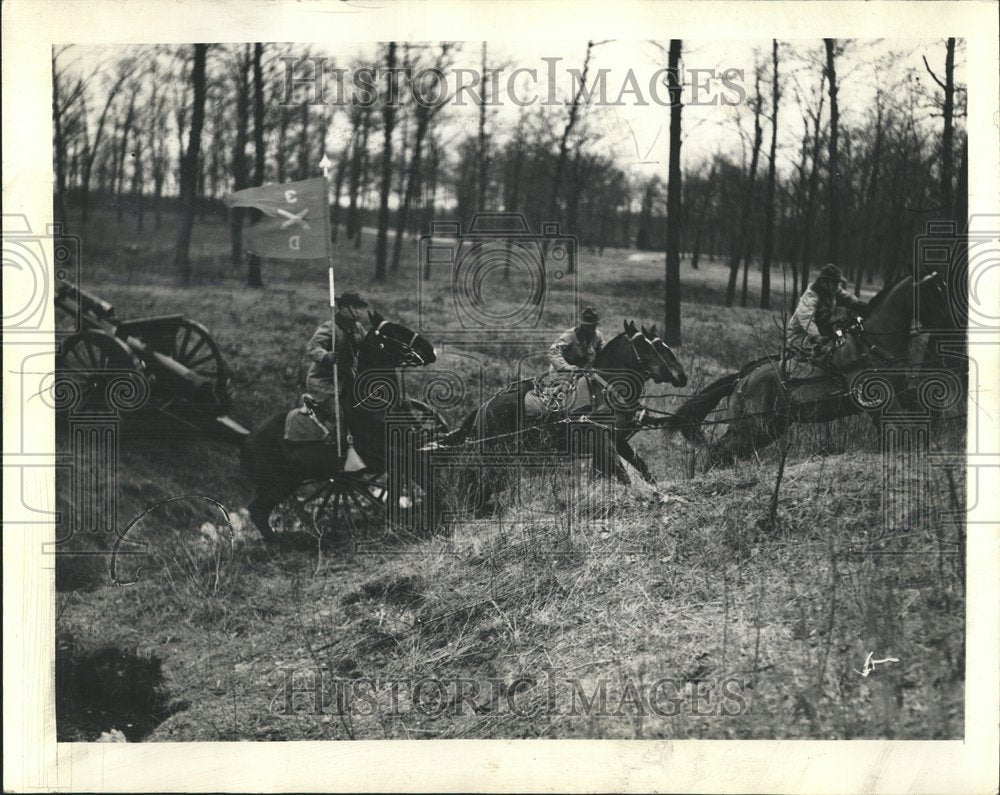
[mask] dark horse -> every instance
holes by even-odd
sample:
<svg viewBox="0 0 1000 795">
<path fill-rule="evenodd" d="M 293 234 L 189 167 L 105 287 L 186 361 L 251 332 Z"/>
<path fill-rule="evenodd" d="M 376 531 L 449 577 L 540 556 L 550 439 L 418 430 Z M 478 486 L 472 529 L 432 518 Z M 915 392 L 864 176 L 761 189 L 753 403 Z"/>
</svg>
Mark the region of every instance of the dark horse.
<svg viewBox="0 0 1000 795">
<path fill-rule="evenodd" d="M 628 476 L 619 459 L 619 455 L 635 467 L 648 482 L 654 482 L 646 464 L 628 442 L 639 426 L 637 419 L 642 408 L 640 402 L 646 380 L 684 387 L 687 375 L 674 353 L 658 336 L 655 329 L 638 329 L 632 321 L 625 321 L 623 331 L 609 341 L 596 357 L 591 376 L 596 387 L 596 404 L 586 414 L 587 420 L 600 424 L 607 433 L 595 435 L 592 450 L 592 469 L 597 474 L 616 477 L 620 482 L 628 482 Z M 443 449 L 479 441 L 485 451 L 493 451 L 514 445 L 523 450 L 562 452 L 559 429 L 567 427 L 558 423 L 569 418 L 561 416 L 547 420 L 525 417 L 524 398 L 533 389 L 533 379 L 527 379 L 507 386 L 469 414 L 458 429 L 439 440 Z M 487 488 L 480 496 L 480 503 L 487 503 L 492 489 Z M 613 436 L 613 448 L 608 447 L 608 436 Z"/>
<path fill-rule="evenodd" d="M 730 399 L 720 421 L 728 426 L 723 436 L 709 446 L 706 469 L 731 464 L 774 442 L 792 423 L 819 423 L 882 407 L 894 394 L 904 402 L 908 399 L 905 388 L 908 377 L 921 365 L 910 357 L 912 344 L 925 328 L 945 328 L 951 326 L 943 280 L 935 273 L 916 281 L 910 275 L 883 289 L 870 303 L 866 320 L 843 336 L 843 342 L 835 350 L 827 367 L 787 361 L 784 369 L 780 357 L 765 357 L 710 384 L 681 406 L 666 427 L 680 430 L 691 443 L 706 444 L 700 427 L 719 402 Z M 919 307 L 919 317 L 914 317 L 915 301 Z"/>
<path fill-rule="evenodd" d="M 343 428 L 352 434 L 354 446 L 367 466 L 366 475 L 389 474 L 389 496 L 398 495 L 398 486 L 386 456 L 392 452 L 387 444 L 387 420 L 391 419 L 394 428 L 411 421 L 414 427 L 426 427 L 429 419 L 443 425 L 433 410 L 417 401 L 402 399 L 396 368 L 429 365 L 437 359 L 434 347 L 418 334 L 375 313 L 369 312 L 371 328 L 359 345 L 357 374 L 342 385 L 341 414 Z M 252 519 L 266 540 L 273 540 L 274 534 L 269 522 L 271 513 L 278 504 L 290 497 L 304 481 L 334 478 L 337 473 L 336 448 L 331 444 L 325 463 L 306 464 L 283 437 L 287 409 L 272 415 L 250 433 L 241 450 L 241 468 L 255 488 L 256 495 L 248 507 Z M 365 490 L 358 490 L 361 497 L 369 498 Z"/>
</svg>

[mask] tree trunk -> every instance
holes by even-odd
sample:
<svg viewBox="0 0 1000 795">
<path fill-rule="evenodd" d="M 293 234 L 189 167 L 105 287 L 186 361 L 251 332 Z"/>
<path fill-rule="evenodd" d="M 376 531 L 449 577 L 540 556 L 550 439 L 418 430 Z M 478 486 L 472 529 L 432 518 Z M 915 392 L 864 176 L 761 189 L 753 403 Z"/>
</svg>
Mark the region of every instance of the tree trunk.
<svg viewBox="0 0 1000 795">
<path fill-rule="evenodd" d="M 63 110 L 60 106 L 60 100 L 58 88 L 59 81 L 55 72 L 55 61 L 53 57 L 53 96 L 52 101 L 56 176 L 55 219 L 62 227 L 62 232 L 66 232 L 68 228 L 68 218 L 66 202 L 66 144 L 62 116 Z"/>
<path fill-rule="evenodd" d="M 393 272 L 398 271 L 400 264 L 402 247 L 405 234 L 409 210 L 419 179 L 422 160 L 422 148 L 429 118 L 419 118 L 414 136 L 413 150 L 409 165 L 409 172 L 402 200 L 397 210 L 396 225 L 396 235 L 393 245 L 391 264 Z"/>
<path fill-rule="evenodd" d="M 481 50 L 482 57 L 481 80 L 481 87 L 479 107 L 477 161 L 477 210 L 482 213 L 486 208 L 487 171 L 488 163 L 488 145 L 486 133 L 486 111 L 487 61 L 487 42 L 483 40 Z"/>
<path fill-rule="evenodd" d="M 300 115 L 301 125 L 300 130 L 298 159 L 297 179 L 303 180 L 308 178 L 310 171 L 309 121 L 309 102 L 303 101 L 300 107 Z"/>
<path fill-rule="evenodd" d="M 770 146 L 767 182 L 766 214 L 762 261 L 760 306 L 764 309 L 770 308 L 770 287 L 771 263 L 773 255 L 775 226 L 775 193 L 777 132 L 779 103 L 780 99 L 778 69 L 778 41 L 772 39 L 772 61 L 773 71 L 772 94 L 772 133 Z"/>
<path fill-rule="evenodd" d="M 569 109 L 569 114 L 562 133 L 549 202 L 549 222 L 557 222 L 558 201 L 568 152 L 569 139 L 578 117 L 580 101 L 582 93 L 585 88 L 594 41 L 588 41 L 581 79 Z M 572 252 L 567 258 L 567 271 L 572 274 L 575 270 L 575 256 Z M 543 244 L 542 251 L 543 262 L 548 247 Z"/>
<path fill-rule="evenodd" d="M 763 132 L 760 120 L 762 102 L 759 83 L 759 69 L 755 74 L 755 87 L 756 99 L 754 107 L 754 140 L 748 176 L 740 213 L 739 232 L 731 255 L 729 276 L 726 295 L 726 306 L 731 307 L 735 301 L 736 286 L 741 260 L 744 260 L 743 298 L 742 305 L 746 306 L 746 275 L 749 257 L 749 225 L 752 208 L 756 174 L 763 137 Z"/>
<path fill-rule="evenodd" d="M 944 214 L 951 214 L 953 206 L 953 148 L 954 84 L 954 62 L 956 38 L 948 38 L 947 44 L 943 114 L 943 122 L 941 184 L 941 191 L 943 210 Z"/>
<path fill-rule="evenodd" d="M 134 118 L 135 89 L 133 89 L 132 96 L 130 100 L 123 125 L 118 158 L 116 192 L 116 219 L 120 224 L 124 218 L 124 195 L 125 167 L 128 139 L 132 129 Z"/>
<path fill-rule="evenodd" d="M 340 158 L 338 158 L 338 163 L 335 176 L 333 201 L 331 213 L 331 238 L 332 242 L 337 242 L 339 233 L 339 229 L 341 209 L 340 202 L 344 180 L 347 170 L 350 149 L 349 144 L 345 146 Z"/>
<path fill-rule="evenodd" d="M 669 158 L 667 196 L 666 261 L 665 274 L 665 308 L 663 338 L 668 345 L 677 346 L 681 345 L 681 294 L 680 271 L 681 209 L 681 177 L 680 154 L 681 145 L 682 83 L 680 72 L 680 63 L 682 44 L 681 39 L 670 39 L 667 76 L 671 107 L 670 111 Z"/>
<path fill-rule="evenodd" d="M 835 39 L 824 39 L 826 50 L 826 67 L 830 104 L 830 133 L 828 149 L 829 232 L 828 249 L 828 261 L 839 266 L 839 239 L 840 231 L 838 182 L 840 178 L 838 167 L 838 150 L 839 116 L 837 100 L 838 90 L 835 67 Z"/>
<path fill-rule="evenodd" d="M 180 210 L 181 214 L 174 258 L 182 287 L 190 285 L 191 277 L 190 243 L 193 228 L 201 136 L 204 119 L 204 110 L 206 91 L 206 56 L 208 44 L 195 44 L 194 49 L 194 62 L 191 79 L 194 91 L 193 108 L 188 145 L 181 162 L 180 173 Z"/>
<path fill-rule="evenodd" d="M 820 89 L 820 103 L 813 121 L 813 142 L 811 156 L 811 166 L 808 191 L 802 229 L 802 238 L 800 283 L 803 293 L 809 284 L 810 264 L 812 255 L 811 248 L 811 235 L 816 209 L 816 199 L 819 188 L 819 164 L 822 148 L 821 121 L 824 97 L 822 83 Z"/>
<path fill-rule="evenodd" d="M 253 54 L 253 100 L 255 165 L 254 184 L 261 187 L 265 180 L 266 160 L 264 86 L 262 63 L 263 43 L 255 43 Z M 251 254 L 248 261 L 247 286 L 251 288 L 262 288 L 264 284 L 262 278 L 262 258 Z M 250 217 L 253 223 L 261 218 L 260 211 L 252 211 Z"/>
<path fill-rule="evenodd" d="M 437 190 L 437 186 L 439 163 L 439 149 L 434 135 L 432 132 L 429 149 L 429 188 L 428 192 L 429 196 L 425 208 L 422 226 L 425 234 L 430 235 L 433 223 Z M 428 281 L 431 277 L 431 266 L 430 257 L 424 257 L 424 265 L 423 278 Z"/>
<path fill-rule="evenodd" d="M 870 258 L 873 245 L 874 231 L 873 215 L 874 216 L 880 171 L 880 164 L 883 135 L 883 114 L 881 92 L 877 91 L 876 95 L 877 111 L 875 140 L 873 145 L 871 169 L 866 192 L 865 213 L 866 224 L 865 228 L 863 257 L 859 258 L 857 270 L 855 276 L 854 292 L 856 296 L 860 295 L 865 264 L 871 271 Z"/>
<path fill-rule="evenodd" d="M 249 137 L 250 93 L 251 89 L 249 74 L 251 60 L 248 43 L 244 49 L 244 53 L 239 58 L 236 86 L 236 125 L 234 145 L 232 155 L 232 167 L 234 191 L 243 190 L 249 186 L 249 168 L 246 151 Z M 243 246 L 242 242 L 244 214 L 243 208 L 232 207 L 230 213 L 231 265 L 243 265 Z"/>
<path fill-rule="evenodd" d="M 384 282 L 386 278 L 387 241 L 389 208 L 389 196 L 391 189 L 392 165 L 392 136 L 396 121 L 395 108 L 396 97 L 392 93 L 391 87 L 396 60 L 396 42 L 390 42 L 388 46 L 387 59 L 387 89 L 383 109 L 383 129 L 384 137 L 382 157 L 382 169 L 380 189 L 380 202 L 378 216 L 375 262 L 375 281 Z"/>
<path fill-rule="evenodd" d="M 136 217 L 137 231 L 143 231 L 144 217 L 144 207 L 142 199 L 143 181 L 143 155 L 141 145 L 141 136 L 137 129 L 134 140 L 133 163 L 133 171 L 131 189 L 131 199 L 134 213 Z"/>
</svg>

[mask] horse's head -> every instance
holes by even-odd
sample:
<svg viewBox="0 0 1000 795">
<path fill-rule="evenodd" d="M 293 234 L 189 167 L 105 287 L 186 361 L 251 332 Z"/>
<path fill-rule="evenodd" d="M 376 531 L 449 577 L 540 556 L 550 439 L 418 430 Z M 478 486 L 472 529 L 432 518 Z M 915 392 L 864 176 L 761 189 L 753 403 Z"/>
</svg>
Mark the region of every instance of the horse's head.
<svg viewBox="0 0 1000 795">
<path fill-rule="evenodd" d="M 681 385 L 686 382 L 686 377 L 679 363 L 668 347 L 644 328 L 640 330 L 633 321 L 623 321 L 624 333 L 619 337 L 626 341 L 632 362 L 631 367 L 645 378 L 651 379 L 656 383 L 671 383 Z"/>
<path fill-rule="evenodd" d="M 939 272 L 935 271 L 917 280 L 915 284 L 915 295 L 917 319 L 920 328 L 927 331 L 941 331 L 954 329 L 957 325 L 948 296 L 948 283 Z"/>
<path fill-rule="evenodd" d="M 436 362 L 436 353 L 432 344 L 417 333 L 397 323 L 390 322 L 377 312 L 368 311 L 371 328 L 360 345 L 375 354 L 382 365 L 394 367 L 423 366 Z"/>
<path fill-rule="evenodd" d="M 671 348 L 661 339 L 654 324 L 648 331 L 643 325 L 641 331 L 652 346 L 657 356 L 664 366 L 663 379 L 657 383 L 667 381 L 681 389 L 687 385 L 687 377 L 683 367 Z"/>
</svg>

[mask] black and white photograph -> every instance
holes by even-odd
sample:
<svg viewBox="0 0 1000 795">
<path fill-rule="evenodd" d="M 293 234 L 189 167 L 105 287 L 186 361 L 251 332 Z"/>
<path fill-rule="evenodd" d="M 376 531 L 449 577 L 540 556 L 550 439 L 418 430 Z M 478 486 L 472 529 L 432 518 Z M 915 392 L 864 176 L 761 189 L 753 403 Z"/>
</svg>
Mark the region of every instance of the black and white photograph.
<svg viewBox="0 0 1000 795">
<path fill-rule="evenodd" d="M 610 8 L 520 38 L 516 20 L 538 8 L 542 20 L 570 12 L 545 4 L 499 4 L 494 24 L 420 24 L 427 3 L 256 3 L 243 31 L 236 4 L 218 4 L 220 25 L 156 30 L 137 17 L 133 31 L 34 33 L 33 78 L 46 80 L 31 169 L 3 157 L 12 180 L 43 179 L 48 217 L 4 198 L 5 397 L 27 413 L 5 424 L 5 500 L 25 515 L 25 544 L 45 581 L 37 619 L 20 618 L 44 649 L 51 759 L 71 748 L 213 743 L 220 760 L 246 742 L 277 761 L 308 740 L 335 749 L 377 740 L 380 754 L 456 740 L 536 740 L 533 756 L 563 740 L 678 741 L 942 741 L 926 748 L 973 746 L 970 708 L 995 738 L 996 648 L 970 662 L 973 624 L 996 639 L 995 587 L 996 307 L 1000 227 L 995 186 L 997 102 L 995 48 L 970 26 L 985 4 L 938 3 L 940 25 L 892 23 L 918 3 L 880 3 L 880 25 L 805 24 L 705 25 L 731 4 L 672 4 L 700 22 L 673 23 L 665 5 L 623 6 L 648 25 L 602 24 Z M 820 781 L 727 777 L 683 789 L 940 791 L 919 775 L 891 786 L 876 770 Z M 987 765 L 955 774 L 956 792 L 997 786 Z M 57 771 L 15 788 L 78 788 L 69 764 Z M 298 790 L 303 779 L 275 760 L 266 788 Z M 414 778 L 396 788 L 485 786 L 485 780 Z M 595 779 L 518 785 L 562 790 L 608 786 Z M 45 5 L 90 16 L 85 4 Z M 483 4 L 454 4 L 461 20 Z M 169 4 L 195 16 L 204 3 Z M 362 791 L 382 784 L 324 784 Z"/>
</svg>

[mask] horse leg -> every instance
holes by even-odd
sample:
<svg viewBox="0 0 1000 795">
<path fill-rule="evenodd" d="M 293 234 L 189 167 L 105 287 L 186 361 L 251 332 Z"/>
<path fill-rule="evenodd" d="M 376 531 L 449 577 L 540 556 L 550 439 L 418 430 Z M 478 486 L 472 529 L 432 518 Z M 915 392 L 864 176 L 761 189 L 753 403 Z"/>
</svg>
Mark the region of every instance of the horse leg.
<svg viewBox="0 0 1000 795">
<path fill-rule="evenodd" d="M 624 434 L 616 434 L 616 449 L 618 454 L 627 462 L 636 468 L 645 482 L 655 486 L 656 481 L 643 458 L 634 449 Z"/>
<path fill-rule="evenodd" d="M 269 491 L 255 495 L 247 507 L 251 519 L 261 534 L 265 542 L 269 543 L 275 540 L 275 534 L 269 523 L 269 517 L 282 497 L 273 492 Z"/>
<path fill-rule="evenodd" d="M 735 422 L 718 441 L 710 447 L 706 464 L 705 471 L 720 467 L 734 464 L 736 461 L 748 459 L 756 452 L 774 442 L 784 430 L 787 423 L 777 420 L 763 422 Z"/>
<path fill-rule="evenodd" d="M 609 443 L 609 433 L 599 433 L 595 435 L 592 451 L 592 471 L 595 476 L 609 477 L 614 476 L 621 485 L 629 485 L 631 480 L 627 472 L 621 463 L 616 447 Z"/>
</svg>

